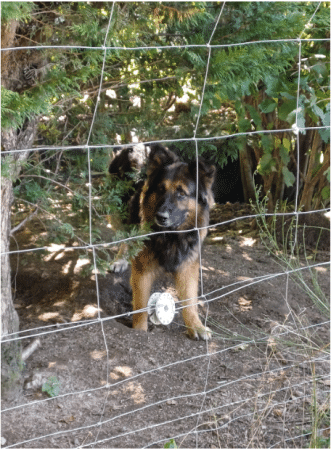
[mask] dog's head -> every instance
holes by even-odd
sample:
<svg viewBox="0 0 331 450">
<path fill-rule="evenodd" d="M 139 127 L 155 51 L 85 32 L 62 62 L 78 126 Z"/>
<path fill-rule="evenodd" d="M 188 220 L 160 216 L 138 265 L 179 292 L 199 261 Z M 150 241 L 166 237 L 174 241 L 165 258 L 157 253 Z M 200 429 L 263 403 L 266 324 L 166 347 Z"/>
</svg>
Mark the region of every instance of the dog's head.
<svg viewBox="0 0 331 450">
<path fill-rule="evenodd" d="M 118 147 L 113 149 L 113 153 L 114 157 L 109 167 L 109 173 L 112 175 L 116 175 L 119 179 L 123 180 L 130 177 L 131 174 L 135 172 L 140 172 L 144 167 L 151 150 L 149 146 L 146 146 L 142 144 L 138 144 L 131 147 L 125 148 L 120 148 Z"/>
<path fill-rule="evenodd" d="M 213 198 L 211 188 L 214 180 L 215 168 L 201 161 L 188 164 L 180 161 L 176 155 L 163 146 L 157 145 L 152 146 L 147 165 L 147 180 L 144 187 L 142 205 L 143 219 L 148 222 L 153 224 L 155 229 L 162 230 L 180 230 L 191 229 L 196 225 L 201 226 L 205 225 L 206 219 L 206 213 L 213 202 Z"/>
</svg>

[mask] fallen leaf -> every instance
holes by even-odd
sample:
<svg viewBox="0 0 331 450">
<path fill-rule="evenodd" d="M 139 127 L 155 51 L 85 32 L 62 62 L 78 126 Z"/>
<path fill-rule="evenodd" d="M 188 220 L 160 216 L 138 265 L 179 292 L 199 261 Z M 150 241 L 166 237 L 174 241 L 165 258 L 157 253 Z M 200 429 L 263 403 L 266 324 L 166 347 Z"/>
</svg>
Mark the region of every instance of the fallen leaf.
<svg viewBox="0 0 331 450">
<path fill-rule="evenodd" d="M 238 300 L 238 303 L 241 311 L 245 311 L 253 309 L 252 308 L 252 301 L 250 300 L 245 299 L 244 297 L 240 297 Z"/>
<path fill-rule="evenodd" d="M 61 419 L 60 418 L 59 422 L 63 422 L 67 424 L 69 424 L 71 422 L 75 421 L 75 417 L 73 415 L 67 418 Z"/>
</svg>

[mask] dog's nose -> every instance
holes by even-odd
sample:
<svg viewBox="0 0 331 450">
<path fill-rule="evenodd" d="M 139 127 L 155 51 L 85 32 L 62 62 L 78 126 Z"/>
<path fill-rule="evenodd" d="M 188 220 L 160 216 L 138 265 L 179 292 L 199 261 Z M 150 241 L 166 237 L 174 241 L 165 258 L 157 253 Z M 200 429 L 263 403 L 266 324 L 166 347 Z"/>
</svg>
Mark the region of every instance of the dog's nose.
<svg viewBox="0 0 331 450">
<path fill-rule="evenodd" d="M 159 211 L 156 215 L 156 220 L 158 224 L 158 225 L 163 226 L 167 226 L 169 221 L 170 215 L 168 211 L 163 211 L 165 212 Z"/>
</svg>

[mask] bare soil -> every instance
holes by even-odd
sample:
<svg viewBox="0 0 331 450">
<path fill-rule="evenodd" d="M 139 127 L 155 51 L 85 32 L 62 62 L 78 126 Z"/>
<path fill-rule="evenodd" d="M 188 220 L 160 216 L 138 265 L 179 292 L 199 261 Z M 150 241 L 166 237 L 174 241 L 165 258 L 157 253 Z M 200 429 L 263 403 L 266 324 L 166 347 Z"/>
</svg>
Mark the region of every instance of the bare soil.
<svg viewBox="0 0 331 450">
<path fill-rule="evenodd" d="M 128 271 L 122 275 L 111 273 L 98 277 L 98 293 L 94 274 L 83 278 L 84 259 L 79 259 L 80 250 L 65 251 L 56 245 L 51 253 L 30 252 L 12 256 L 14 300 L 20 318 L 21 330 L 33 330 L 24 335 L 40 335 L 41 345 L 26 361 L 22 393 L 16 401 L 2 401 L 2 436 L 8 446 L 19 448 L 71 448 L 85 446 L 97 448 L 161 448 L 172 439 L 182 448 L 303 448 L 309 445 L 311 433 L 315 432 L 322 443 L 329 438 L 329 321 L 306 293 L 287 275 L 261 243 L 250 219 L 242 219 L 211 230 L 202 251 L 202 289 L 207 301 L 201 305 L 201 313 L 213 331 L 213 339 L 209 342 L 188 340 L 180 313 L 169 326 L 151 326 L 148 334 L 131 329 L 131 294 Z M 212 213 L 212 224 L 251 213 L 245 205 L 222 205 Z M 16 239 L 20 249 L 31 248 L 32 237 L 36 234 L 37 223 L 32 221 L 27 229 L 17 234 Z M 317 276 L 321 290 L 328 296 L 330 288 L 329 265 L 322 265 L 313 270 Z M 306 253 L 309 263 L 329 261 L 328 248 L 317 251 L 311 246 Z M 61 383 L 58 395 L 52 398 L 41 387 L 53 375 Z M 158 283 L 153 291 L 166 290 L 176 296 L 170 278 Z M 306 269 L 299 271 L 312 289 L 311 271 Z M 269 274 L 280 274 L 258 282 L 255 278 Z M 33 340 L 33 336 L 22 341 L 25 347 Z M 301 267 L 308 265 L 306 259 L 302 258 Z"/>
</svg>

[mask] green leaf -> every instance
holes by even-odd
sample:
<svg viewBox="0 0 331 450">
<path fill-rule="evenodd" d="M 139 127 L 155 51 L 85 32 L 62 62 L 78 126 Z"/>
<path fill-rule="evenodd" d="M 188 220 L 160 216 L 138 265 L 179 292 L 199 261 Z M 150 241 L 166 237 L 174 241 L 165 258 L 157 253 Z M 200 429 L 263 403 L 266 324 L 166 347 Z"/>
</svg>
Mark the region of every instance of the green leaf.
<svg viewBox="0 0 331 450">
<path fill-rule="evenodd" d="M 282 144 L 279 148 L 279 154 L 281 158 L 283 164 L 287 166 L 290 161 L 289 150 L 283 145 Z"/>
<path fill-rule="evenodd" d="M 303 129 L 304 129 L 305 125 L 304 108 L 300 107 L 297 109 L 295 109 L 291 112 L 290 112 L 286 119 L 291 125 L 296 123 L 297 120 L 297 126 L 302 129 L 301 131 L 304 135 L 305 133 Z"/>
<path fill-rule="evenodd" d="M 283 177 L 284 177 L 284 181 L 287 187 L 292 187 L 295 181 L 295 177 L 293 173 L 289 171 L 289 170 L 285 165 L 282 169 Z"/>
<path fill-rule="evenodd" d="M 242 102 L 238 100 L 236 100 L 234 104 L 235 110 L 237 114 L 240 118 L 244 118 L 245 110 L 244 112 L 244 107 Z"/>
<path fill-rule="evenodd" d="M 47 380 L 43 385 L 42 388 L 42 392 L 46 392 L 50 397 L 54 397 L 58 396 L 60 391 L 60 387 L 61 383 L 60 382 L 57 378 L 56 376 L 50 376 Z"/>
<path fill-rule="evenodd" d="M 246 107 L 248 110 L 252 119 L 254 122 L 258 131 L 262 130 L 262 124 L 261 117 L 259 113 L 254 107 L 250 105 L 246 105 Z"/>
<path fill-rule="evenodd" d="M 298 127 L 301 128 L 301 133 L 305 135 L 305 129 L 304 131 L 305 123 L 305 102 L 307 102 L 306 96 L 302 95 L 301 95 L 299 99 L 298 106 L 296 100 L 295 103 L 295 108 L 288 114 L 287 118 L 282 120 L 287 120 L 290 124 L 294 124 L 296 121 Z"/>
<path fill-rule="evenodd" d="M 251 128 L 251 124 L 249 120 L 247 119 L 240 119 L 238 122 L 239 132 L 246 132 L 250 130 Z"/>
<path fill-rule="evenodd" d="M 282 144 L 285 148 L 288 151 L 286 152 L 290 152 L 291 148 L 291 142 L 286 138 L 284 138 Z"/>
<path fill-rule="evenodd" d="M 281 144 L 281 140 L 278 136 L 274 136 L 274 146 L 275 148 L 279 148 Z"/>
<path fill-rule="evenodd" d="M 165 444 L 164 447 L 164 448 L 168 448 L 167 449 L 169 448 L 172 449 L 172 448 L 176 449 L 178 448 L 176 443 L 174 439 L 170 439 L 170 441 Z"/>
<path fill-rule="evenodd" d="M 327 200 L 330 199 L 330 186 L 326 186 L 322 189 L 321 194 L 321 196 L 323 200 Z"/>
<path fill-rule="evenodd" d="M 261 143 L 263 148 L 266 153 L 271 153 L 274 147 L 273 137 L 269 135 L 264 134 L 261 138 Z"/>
<path fill-rule="evenodd" d="M 328 127 L 328 128 L 318 130 L 322 139 L 325 143 L 328 143 L 330 139 L 330 102 L 326 107 L 326 113 L 324 117 L 322 120 L 323 126 Z"/>
<path fill-rule="evenodd" d="M 276 109 L 277 105 L 277 103 L 272 99 L 265 99 L 259 106 L 260 110 L 264 113 L 268 113 L 272 112 Z"/>
<path fill-rule="evenodd" d="M 257 167 L 257 169 L 262 175 L 272 171 L 273 168 L 275 164 L 275 161 L 271 153 L 265 153 L 261 158 L 259 163 Z"/>
<path fill-rule="evenodd" d="M 321 118 L 323 124 L 326 118 L 327 113 L 325 112 L 318 106 L 314 103 L 311 106 L 313 111 L 317 116 Z"/>
<path fill-rule="evenodd" d="M 269 75 L 267 75 L 264 79 L 264 81 L 266 85 L 266 91 L 265 91 L 268 96 L 277 96 L 279 91 L 279 79 L 280 78 Z"/>
<path fill-rule="evenodd" d="M 280 95 L 284 97 L 285 99 L 290 100 L 296 100 L 296 96 L 294 96 L 290 94 L 287 92 L 280 92 Z"/>
<path fill-rule="evenodd" d="M 292 99 L 292 100 L 283 101 L 285 102 L 279 107 L 278 111 L 278 115 L 281 120 L 285 121 L 289 121 L 288 118 L 289 115 L 296 109 L 296 105 L 297 105 L 296 99 Z M 293 122 L 290 122 L 291 124 L 295 122 L 295 118 Z"/>
</svg>

